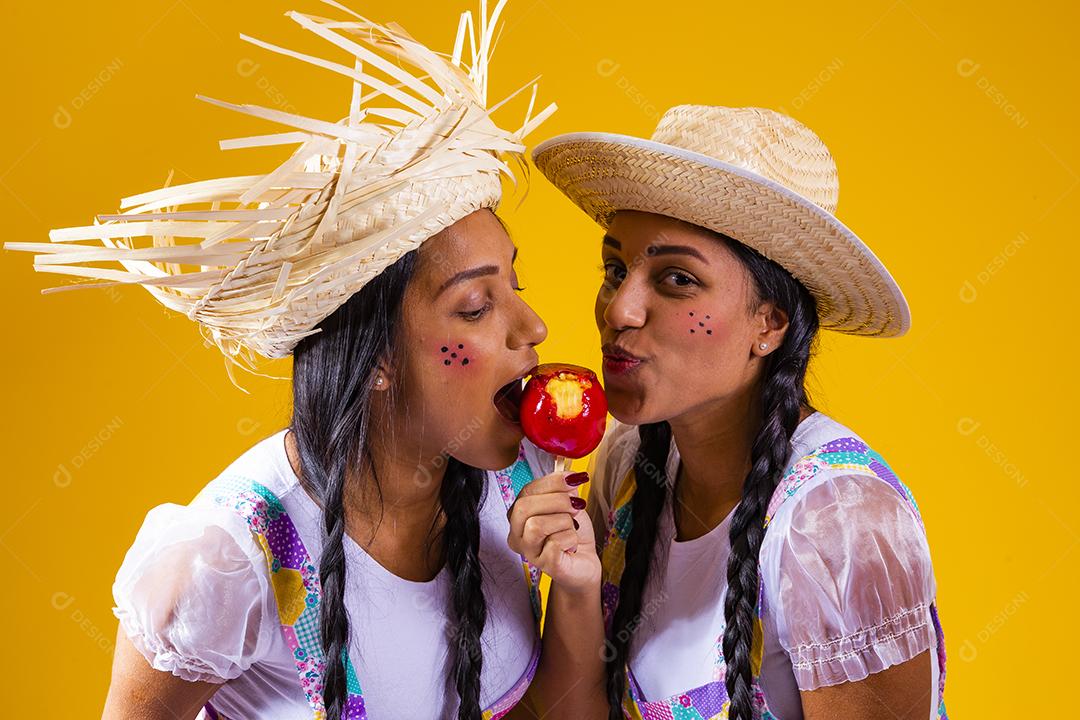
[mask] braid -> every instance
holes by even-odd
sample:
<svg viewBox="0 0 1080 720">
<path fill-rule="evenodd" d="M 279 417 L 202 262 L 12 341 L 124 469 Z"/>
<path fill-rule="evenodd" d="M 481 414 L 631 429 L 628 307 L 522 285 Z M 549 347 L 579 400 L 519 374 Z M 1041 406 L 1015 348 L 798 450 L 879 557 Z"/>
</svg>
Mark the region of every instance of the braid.
<svg viewBox="0 0 1080 720">
<path fill-rule="evenodd" d="M 323 510 L 323 521 L 326 529 L 325 542 L 319 564 L 320 579 L 323 595 L 320 605 L 320 627 L 321 643 L 326 656 L 326 666 L 324 678 L 324 694 L 328 718 L 342 718 L 347 691 L 347 679 L 343 656 L 347 654 L 349 631 L 349 621 L 345 600 L 346 563 L 344 550 L 345 518 L 343 495 L 345 484 L 345 469 L 343 465 L 329 475 L 326 487 L 327 495 Z"/>
<path fill-rule="evenodd" d="M 727 572 L 728 583 L 724 606 L 725 624 L 722 646 L 726 668 L 725 683 L 730 702 L 728 717 L 732 720 L 752 720 L 753 712 L 751 657 L 759 587 L 759 553 L 765 532 L 763 525 L 768 506 L 791 451 L 791 438 L 798 424 L 802 407 L 810 403 L 804 386 L 806 371 L 817 333 L 818 319 L 814 300 L 805 288 L 783 269 L 746 246 L 728 243 L 748 267 L 756 285 L 756 301 L 770 300 L 787 312 L 789 325 L 780 346 L 767 357 L 761 392 L 762 424 L 751 447 L 751 468 L 744 482 L 741 499 L 733 515 L 729 531 L 730 549 Z"/>
<path fill-rule="evenodd" d="M 459 695 L 458 720 L 481 720 L 480 683 L 483 657 L 481 639 L 487 616 L 487 609 L 482 587 L 482 576 L 479 556 L 480 534 L 479 509 L 481 505 L 484 475 L 450 457 L 440 492 L 441 505 L 446 518 L 444 540 L 446 562 L 451 578 L 450 605 L 453 631 L 450 644 L 450 680 Z"/>
<path fill-rule="evenodd" d="M 750 659 L 759 581 L 758 555 L 764 534 L 763 522 L 768 505 L 790 452 L 790 440 L 798 423 L 803 394 L 800 367 L 794 357 L 771 358 L 785 354 L 782 348 L 769 357 L 772 365 L 763 389 L 764 422 L 752 446 L 752 468 L 744 483 L 741 500 L 732 517 L 729 536 L 731 547 L 728 563 L 728 587 L 724 605 L 725 623 L 723 650 L 726 667 L 726 685 L 731 704 L 728 716 L 733 720 L 750 720 L 752 703 Z"/>
<path fill-rule="evenodd" d="M 667 421 L 639 426 L 640 448 L 634 459 L 634 470 L 636 483 L 631 506 L 631 526 L 627 544 L 624 570 L 620 579 L 619 596 L 613 619 L 606 666 L 606 684 L 609 706 L 609 720 L 623 719 L 622 699 L 626 689 L 625 667 L 627 663 L 632 637 L 638 625 L 644 590 L 647 583 L 660 515 L 667 498 L 668 481 L 666 469 L 671 439 L 671 429 Z"/>
</svg>

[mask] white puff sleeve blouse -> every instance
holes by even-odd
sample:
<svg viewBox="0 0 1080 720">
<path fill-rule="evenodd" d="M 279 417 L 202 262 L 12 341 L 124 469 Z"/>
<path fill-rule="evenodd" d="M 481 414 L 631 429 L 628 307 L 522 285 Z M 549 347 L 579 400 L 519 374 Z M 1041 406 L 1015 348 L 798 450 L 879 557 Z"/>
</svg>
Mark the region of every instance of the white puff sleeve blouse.
<svg viewBox="0 0 1080 720">
<path fill-rule="evenodd" d="M 187 506 L 168 503 L 150 509 L 118 572 L 113 586 L 114 612 L 128 637 L 155 669 L 169 671 L 185 680 L 221 683 L 237 677 L 267 650 L 279 625 L 265 556 L 242 518 L 228 508 L 200 502 Z"/>
<path fill-rule="evenodd" d="M 934 645 L 935 631 L 929 610 L 937 591 L 928 543 L 921 524 L 898 491 L 880 478 L 832 470 L 790 501 L 793 506 L 778 516 L 776 526 L 768 529 L 760 560 L 779 641 L 789 656 L 798 686 L 804 690 L 861 679 L 918 655 Z"/>
</svg>

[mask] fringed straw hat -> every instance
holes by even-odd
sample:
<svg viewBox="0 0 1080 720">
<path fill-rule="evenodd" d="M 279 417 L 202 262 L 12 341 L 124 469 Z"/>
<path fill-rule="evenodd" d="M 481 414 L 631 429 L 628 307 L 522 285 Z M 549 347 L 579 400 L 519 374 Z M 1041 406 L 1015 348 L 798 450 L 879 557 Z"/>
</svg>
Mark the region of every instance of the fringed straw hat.
<svg viewBox="0 0 1080 720">
<path fill-rule="evenodd" d="M 903 335 L 910 326 L 910 311 L 900 288 L 870 249 L 834 215 L 839 191 L 836 166 L 825 144 L 808 128 L 786 115 L 767 109 L 683 105 L 665 112 L 650 140 L 607 133 L 574 133 L 557 136 L 539 145 L 532 154 L 539 169 L 560 190 L 605 229 L 617 210 L 638 210 L 674 217 L 730 236 L 778 263 L 804 284 L 817 301 L 821 327 L 851 334 L 882 337 Z"/>
<path fill-rule="evenodd" d="M 242 35 L 250 43 L 350 79 L 353 87 L 345 118 L 332 122 L 252 105 L 237 105 L 200 96 L 201 100 L 286 126 L 289 131 L 220 141 L 222 150 L 283 145 L 300 146 L 272 172 L 214 179 L 158 189 L 121 200 L 121 214 L 98 215 L 93 225 L 52 230 L 49 243 L 6 243 L 6 249 L 36 252 L 34 270 L 97 280 L 46 289 L 42 292 L 138 283 L 166 306 L 199 323 L 202 334 L 224 353 L 230 379 L 237 387 L 233 364 L 255 373 L 256 356 L 283 358 L 325 318 L 388 266 L 438 232 L 478 209 L 495 207 L 501 198 L 501 175 L 514 177 L 505 160 L 512 158 L 524 166 L 522 139 L 556 110 L 553 103 L 534 115 L 536 79 L 493 107 L 486 107 L 489 59 L 494 48 L 499 16 L 508 0 L 497 1 L 489 17 L 486 0 L 481 0 L 479 19 L 467 12 L 461 16 L 452 55 L 437 53 L 420 44 L 397 25 L 379 26 L 332 0 L 322 1 L 348 15 L 341 21 L 289 11 L 287 17 L 348 55 L 346 64 L 298 52 Z M 512 132 L 497 127 L 489 115 L 512 97 L 531 87 L 532 94 L 522 127 Z M 100 261 L 118 261 L 124 270 L 94 267 Z"/>
</svg>

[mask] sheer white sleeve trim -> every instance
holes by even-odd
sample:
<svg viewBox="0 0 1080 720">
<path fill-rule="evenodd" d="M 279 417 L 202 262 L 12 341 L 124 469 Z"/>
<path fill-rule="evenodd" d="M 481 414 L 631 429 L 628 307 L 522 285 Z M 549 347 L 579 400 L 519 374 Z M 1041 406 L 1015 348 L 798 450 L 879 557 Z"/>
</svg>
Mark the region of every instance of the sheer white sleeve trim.
<svg viewBox="0 0 1080 720">
<path fill-rule="evenodd" d="M 930 609 L 937 591 L 926 535 L 907 503 L 891 485 L 877 477 L 839 470 L 824 474 L 782 506 L 767 531 L 761 554 L 768 604 L 781 643 L 790 656 L 797 684 L 802 691 L 860 679 L 912 658 L 933 646 L 935 639 Z"/>
<path fill-rule="evenodd" d="M 245 521 L 228 508 L 204 504 L 185 506 L 169 503 L 150 509 L 118 572 L 113 586 L 114 612 L 129 639 L 155 669 L 167 671 L 187 681 L 223 682 L 238 676 L 268 650 L 279 621 L 265 557 Z"/>
</svg>

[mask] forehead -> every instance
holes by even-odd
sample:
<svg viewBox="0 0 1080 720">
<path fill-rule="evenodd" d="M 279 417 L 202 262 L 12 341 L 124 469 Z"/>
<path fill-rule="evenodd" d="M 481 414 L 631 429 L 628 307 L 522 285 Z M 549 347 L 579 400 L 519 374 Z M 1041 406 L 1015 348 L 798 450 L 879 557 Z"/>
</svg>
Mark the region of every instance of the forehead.
<svg viewBox="0 0 1080 720">
<path fill-rule="evenodd" d="M 738 264 L 738 259 L 718 236 L 704 228 L 667 216 L 638 211 L 620 210 L 614 214 L 606 235 L 618 242 L 622 255 L 649 255 L 650 248 L 674 245 L 694 249 L 710 263 L 725 266 L 731 263 Z"/>
<path fill-rule="evenodd" d="M 492 265 L 502 268 L 510 262 L 514 253 L 514 245 L 498 218 L 489 210 L 483 209 L 474 212 L 433 236 L 422 245 L 418 252 L 418 264 L 415 282 L 434 291 L 458 273 L 481 266 Z"/>
</svg>

